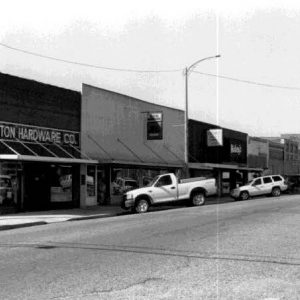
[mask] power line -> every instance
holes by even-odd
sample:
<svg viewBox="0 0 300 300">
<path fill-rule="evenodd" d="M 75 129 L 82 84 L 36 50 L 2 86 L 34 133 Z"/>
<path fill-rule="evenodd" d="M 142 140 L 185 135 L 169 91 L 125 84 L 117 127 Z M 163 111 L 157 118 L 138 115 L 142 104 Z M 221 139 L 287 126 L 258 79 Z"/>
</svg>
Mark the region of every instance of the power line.
<svg viewBox="0 0 300 300">
<path fill-rule="evenodd" d="M 38 57 L 65 63 L 77 65 L 87 67 L 112 71 L 128 72 L 141 73 L 167 73 L 183 71 L 183 68 L 179 69 L 157 70 L 150 70 L 128 69 L 115 68 L 109 67 L 101 66 L 90 64 L 67 60 L 58 58 L 37 53 L 10 46 L 0 42 L 0 46 L 4 47 L 8 49 Z M 226 76 L 207 73 L 197 71 L 193 70 L 192 72 L 207 76 L 213 77 L 217 77 L 223 79 L 255 85 L 267 87 L 272 88 L 276 88 L 292 90 L 300 90 L 300 87 L 283 86 L 259 82 L 240 79 Z"/>
<path fill-rule="evenodd" d="M 25 50 L 7 45 L 7 44 L 0 43 L 0 46 L 4 47 L 8 49 L 20 52 L 34 56 L 43 58 L 60 62 L 77 65 L 81 66 L 107 70 L 114 71 L 126 72 L 145 73 L 169 73 L 174 72 L 183 71 L 183 69 L 179 69 L 159 70 L 148 70 L 128 69 L 115 68 L 109 67 L 101 66 L 90 64 L 73 61 L 58 58 L 41 54 Z"/>
<path fill-rule="evenodd" d="M 254 81 L 244 80 L 236 78 L 220 75 L 213 74 L 196 71 L 192 71 L 193 73 L 197 73 L 202 75 L 214 77 L 225 79 L 233 81 L 245 83 L 249 84 L 262 86 L 272 88 L 276 88 L 294 90 L 300 90 L 300 87 L 284 86 L 276 85 L 272 84 L 262 83 Z"/>
</svg>

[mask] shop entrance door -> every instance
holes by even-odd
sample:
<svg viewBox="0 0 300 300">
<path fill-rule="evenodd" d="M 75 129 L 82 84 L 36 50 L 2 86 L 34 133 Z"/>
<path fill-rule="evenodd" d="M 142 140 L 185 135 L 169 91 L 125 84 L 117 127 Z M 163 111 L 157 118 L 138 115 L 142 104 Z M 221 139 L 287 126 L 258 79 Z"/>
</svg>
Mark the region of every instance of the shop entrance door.
<svg viewBox="0 0 300 300">
<path fill-rule="evenodd" d="M 49 207 L 50 191 L 49 168 L 48 164 L 38 163 L 29 163 L 24 165 L 24 208 L 27 210 L 44 210 Z"/>
</svg>

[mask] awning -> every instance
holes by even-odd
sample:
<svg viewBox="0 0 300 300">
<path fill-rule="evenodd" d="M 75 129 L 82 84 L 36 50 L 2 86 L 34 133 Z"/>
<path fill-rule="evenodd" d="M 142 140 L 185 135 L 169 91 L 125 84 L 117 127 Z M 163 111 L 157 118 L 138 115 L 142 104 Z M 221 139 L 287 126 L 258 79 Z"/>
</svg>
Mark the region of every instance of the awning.
<svg viewBox="0 0 300 300">
<path fill-rule="evenodd" d="M 235 165 L 223 164 L 205 163 L 189 163 L 188 165 L 190 169 L 204 169 L 209 170 L 218 169 L 237 170 L 248 171 L 261 172 L 264 170 L 261 168 L 254 168 L 246 167 Z"/>
<path fill-rule="evenodd" d="M 17 140 L 6 140 L 0 139 L 0 159 L 5 160 L 31 161 L 40 162 L 65 163 L 74 163 L 97 164 L 99 161 L 91 159 L 76 147 L 70 145 L 48 144 L 44 144 L 36 142 L 24 142 Z"/>
<path fill-rule="evenodd" d="M 117 165 L 121 165 L 142 167 L 148 167 L 171 168 L 183 168 L 184 166 L 184 164 L 179 164 L 170 162 L 170 163 L 150 162 L 145 161 L 143 162 L 139 161 L 135 161 L 131 160 L 132 161 L 122 160 L 113 160 L 115 159 L 106 160 L 100 159 L 102 160 L 98 163 L 104 164 Z"/>
</svg>

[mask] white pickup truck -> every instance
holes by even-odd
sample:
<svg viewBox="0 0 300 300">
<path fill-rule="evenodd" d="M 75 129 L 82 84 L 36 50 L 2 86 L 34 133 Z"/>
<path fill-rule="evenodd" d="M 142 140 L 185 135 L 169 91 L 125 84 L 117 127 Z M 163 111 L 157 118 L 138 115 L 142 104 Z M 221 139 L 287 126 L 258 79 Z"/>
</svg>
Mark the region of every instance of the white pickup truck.
<svg viewBox="0 0 300 300">
<path fill-rule="evenodd" d="M 195 206 L 204 205 L 206 197 L 217 193 L 216 180 L 212 178 L 210 179 L 206 179 L 202 177 L 198 178 L 183 179 L 178 182 L 177 177 L 173 173 L 158 175 L 146 186 L 138 189 L 132 190 L 124 194 L 121 206 L 124 209 L 131 209 L 135 212 L 140 213 L 146 213 L 151 205 L 160 204 L 181 200 L 187 200 L 191 204 Z"/>
</svg>

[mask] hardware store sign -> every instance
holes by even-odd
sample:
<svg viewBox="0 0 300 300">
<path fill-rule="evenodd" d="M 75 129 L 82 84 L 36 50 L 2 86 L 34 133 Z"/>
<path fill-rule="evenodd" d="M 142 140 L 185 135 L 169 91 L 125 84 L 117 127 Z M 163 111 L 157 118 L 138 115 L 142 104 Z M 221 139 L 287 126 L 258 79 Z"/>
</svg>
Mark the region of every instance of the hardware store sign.
<svg viewBox="0 0 300 300">
<path fill-rule="evenodd" d="M 53 144 L 79 146 L 79 132 L 74 132 L 54 129 L 41 127 L 37 127 L 17 124 L 9 123 L 0 123 L 0 139 L 11 140 L 26 142 L 33 142 Z"/>
</svg>

